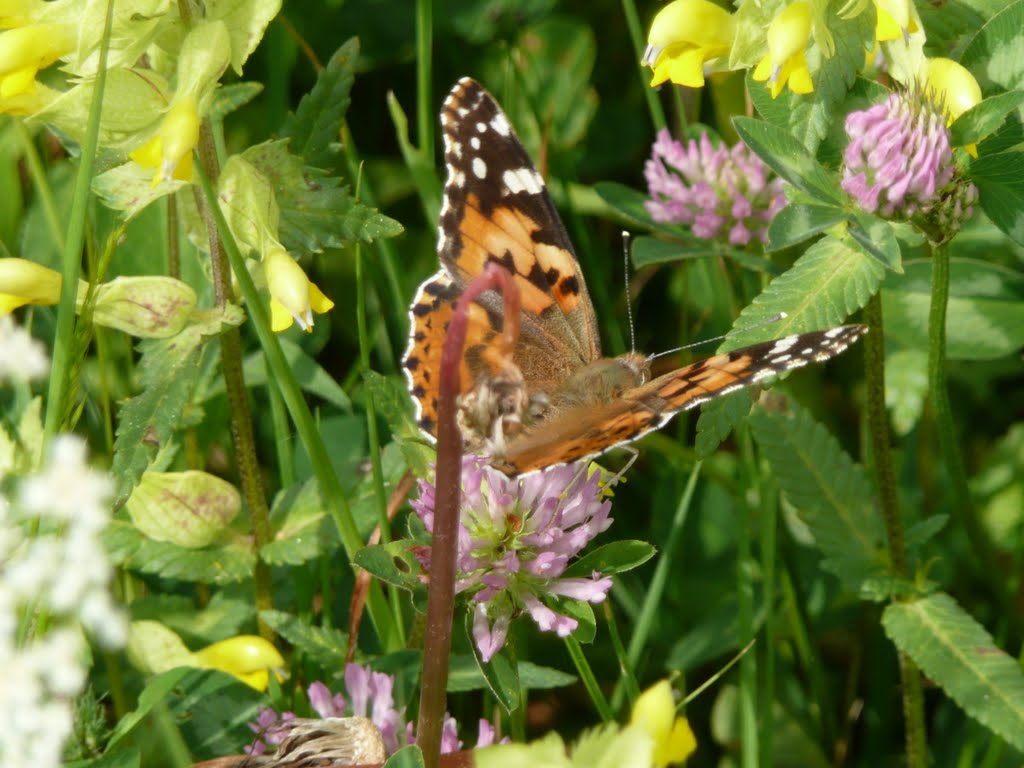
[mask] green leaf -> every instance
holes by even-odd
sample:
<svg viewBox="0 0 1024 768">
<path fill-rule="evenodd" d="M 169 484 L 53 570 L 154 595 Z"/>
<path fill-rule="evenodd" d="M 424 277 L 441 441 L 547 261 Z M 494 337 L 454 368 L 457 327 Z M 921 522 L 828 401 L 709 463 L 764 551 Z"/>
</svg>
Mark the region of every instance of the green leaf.
<svg viewBox="0 0 1024 768">
<path fill-rule="evenodd" d="M 153 202 L 188 186 L 188 182 L 172 179 L 167 180 L 153 187 L 154 170 L 143 167 L 133 162 L 128 162 L 110 169 L 94 177 L 91 184 L 93 193 L 108 207 L 114 210 L 123 212 L 125 219 L 132 219 Z"/>
<path fill-rule="evenodd" d="M 1000 358 L 1016 353 L 1024 343 L 1024 274 L 990 262 L 972 259 L 952 258 L 950 262 L 950 296 L 947 308 L 947 357 L 952 360 L 983 360 Z M 931 263 L 927 259 L 907 262 L 905 275 L 890 275 L 885 283 L 882 294 L 887 336 L 910 348 L 925 349 L 927 345 L 928 317 L 931 300 Z"/>
<path fill-rule="evenodd" d="M 488 684 L 473 656 L 462 654 L 454 654 L 450 662 L 447 689 L 449 693 L 465 692 L 487 688 Z M 574 684 L 577 679 L 574 675 L 551 668 L 537 665 L 531 662 L 518 662 L 518 676 L 523 690 L 537 690 L 563 687 Z"/>
<path fill-rule="evenodd" d="M 644 205 L 651 198 L 647 194 L 617 182 L 602 181 L 595 184 L 593 190 L 620 218 L 630 225 L 666 235 L 670 239 L 686 242 L 691 241 L 696 244 L 696 240 L 681 226 L 658 223 L 652 220 Z"/>
<path fill-rule="evenodd" d="M 350 93 L 354 78 L 355 63 L 359 55 L 359 42 L 357 38 L 351 38 L 338 48 L 327 64 L 318 74 L 316 83 L 311 91 L 302 98 L 295 113 L 287 116 L 280 135 L 290 139 L 290 149 L 300 157 L 307 166 L 323 169 L 332 169 L 340 147 L 340 129 L 350 102 Z"/>
<path fill-rule="evenodd" d="M 749 418 L 750 428 L 780 487 L 808 525 L 824 558 L 822 566 L 839 577 L 845 589 L 856 592 L 866 578 L 887 573 L 885 534 L 880 515 L 875 505 L 875 492 L 863 470 L 841 448 L 833 436 L 795 401 L 789 400 L 789 412 L 757 410 Z"/>
<path fill-rule="evenodd" d="M 984 155 L 971 164 L 968 175 L 978 188 L 981 206 L 992 221 L 997 226 L 1018 244 L 1024 245 L 1024 151 L 1010 151 Z"/>
<path fill-rule="evenodd" d="M 218 670 L 190 670 L 177 686 L 170 691 L 166 700 L 169 711 L 177 723 L 192 755 L 199 761 L 237 752 L 240 744 L 251 743 L 252 733 L 247 724 L 256 720 L 260 707 L 267 705 L 264 695 L 230 675 Z"/>
<path fill-rule="evenodd" d="M 334 378 L 312 357 L 303 350 L 301 346 L 284 336 L 279 335 L 278 339 L 282 350 L 291 370 L 300 386 L 304 391 L 319 397 L 343 411 L 350 412 L 352 408 L 351 400 Z M 244 365 L 245 380 L 248 387 L 264 386 L 267 382 L 267 366 L 262 352 L 255 352 L 245 358 Z M 206 391 L 207 398 L 225 391 L 222 380 Z"/>
<path fill-rule="evenodd" d="M 426 587 L 419 577 L 424 573 L 408 540 L 399 540 L 383 545 L 367 546 L 359 551 L 354 560 L 355 564 L 387 583 L 414 592 L 425 593 Z"/>
<path fill-rule="evenodd" d="M 620 540 L 595 548 L 571 564 L 564 572 L 565 577 L 589 578 L 595 570 L 605 576 L 629 571 L 648 561 L 656 552 L 655 547 L 647 542 L 635 540 Z"/>
<path fill-rule="evenodd" d="M 749 415 L 753 402 L 753 395 L 749 388 L 741 391 L 715 399 L 701 406 L 701 412 L 698 418 L 695 446 L 698 456 L 704 458 L 711 455 L 737 424 Z"/>
<path fill-rule="evenodd" d="M 719 348 L 719 352 L 734 350 L 757 342 L 792 334 L 828 328 L 842 323 L 854 312 L 864 306 L 881 284 L 885 273 L 881 265 L 858 248 L 828 235 L 811 245 L 786 273 L 774 279 L 762 293 L 740 313 L 727 339 Z M 767 325 L 763 323 L 784 312 L 787 317 Z"/>
<path fill-rule="evenodd" d="M 786 130 L 765 121 L 738 116 L 733 118 L 733 123 L 738 133 L 748 147 L 753 151 L 770 167 L 784 179 L 802 191 L 824 201 L 841 204 L 844 199 L 841 195 L 838 177 L 819 164 L 806 148 L 802 145 Z"/>
<path fill-rule="evenodd" d="M 1024 673 L 1016 660 L 997 647 L 988 631 L 968 614 L 948 594 L 938 593 L 910 602 L 893 603 L 886 608 L 882 620 L 887 635 L 901 651 L 905 652 L 928 677 L 937 684 L 968 714 L 1019 750 L 1024 750 Z"/>
<path fill-rule="evenodd" d="M 138 367 L 143 392 L 124 403 L 120 410 L 111 471 L 117 482 L 115 507 L 123 504 L 156 453 L 156 449 L 169 443 L 188 405 L 200 373 L 199 356 L 205 339 L 198 326 L 190 326 L 172 338 L 160 340 L 145 340 L 138 345 L 141 355 Z"/>
<path fill-rule="evenodd" d="M 424 768 L 424 760 L 421 749 L 415 745 L 408 745 L 400 749 L 389 757 L 384 764 L 384 768 Z"/>
<path fill-rule="evenodd" d="M 641 236 L 634 240 L 631 249 L 631 258 L 634 268 L 638 269 L 655 264 L 669 263 L 686 259 L 699 258 L 716 255 L 721 249 L 710 241 L 694 241 L 690 243 L 675 241 L 669 241 L 648 237 Z"/>
<path fill-rule="evenodd" d="M 951 126 L 952 145 L 957 147 L 977 143 L 997 130 L 1001 125 L 1007 115 L 1017 109 L 1024 101 L 1024 90 L 1014 90 L 993 96 L 982 101 L 961 115 Z"/>
<path fill-rule="evenodd" d="M 63 768 L 139 768 L 141 764 L 141 752 L 137 746 L 132 745 L 120 750 L 108 750 L 101 756 L 90 759 L 70 761 L 62 763 Z"/>
<path fill-rule="evenodd" d="M 160 542 L 146 538 L 132 525 L 120 520 L 112 520 L 104 532 L 103 540 L 113 562 L 130 569 L 167 578 L 193 582 L 205 582 L 224 584 L 241 581 L 251 578 L 256 555 L 245 545 L 237 542 L 224 545 L 197 549 L 190 549 L 168 542 Z"/>
<path fill-rule="evenodd" d="M 489 662 L 483 662 L 475 642 L 471 642 L 470 646 L 478 667 L 486 682 L 488 688 L 506 712 L 510 713 L 519 707 L 522 699 L 522 694 L 517 669 L 512 662 L 508 654 L 507 646 L 498 651 Z M 466 633 L 472 639 L 472 628 L 473 616 L 472 611 L 466 611 Z"/>
<path fill-rule="evenodd" d="M 850 235 L 867 253 L 875 258 L 886 268 L 896 272 L 903 272 L 900 246 L 891 223 L 862 212 L 855 212 L 848 231 Z"/>
<path fill-rule="evenodd" d="M 315 626 L 298 617 L 288 613 L 276 610 L 264 610 L 259 613 L 260 618 L 272 629 L 315 663 L 327 670 L 334 669 L 339 670 L 344 667 L 348 645 L 348 634 L 334 628 Z"/>
<path fill-rule="evenodd" d="M 1024 57 L 1020 56 L 1021 32 L 1024 27 L 1024 0 L 1017 0 L 989 18 L 969 43 L 960 60 L 961 64 L 972 72 L 985 94 L 1001 91 L 1024 89 Z"/>
<path fill-rule="evenodd" d="M 551 608 L 557 612 L 576 620 L 579 624 L 572 633 L 574 638 L 581 643 L 592 643 L 596 634 L 596 621 L 591 604 L 585 601 L 561 598 L 556 600 L 548 601 Z"/>
<path fill-rule="evenodd" d="M 280 236 L 282 244 L 289 250 L 315 252 L 346 246 L 354 241 L 371 242 L 378 238 L 394 236 L 403 231 L 401 224 L 354 199 L 340 179 L 329 176 L 317 169 L 305 167 L 301 158 L 288 152 L 286 140 L 278 140 L 255 145 L 244 152 L 243 157 L 260 171 L 272 184 L 280 211 Z"/>
<path fill-rule="evenodd" d="M 148 681 L 138 697 L 138 704 L 136 709 L 126 714 L 116 725 L 107 745 L 107 751 L 114 749 L 152 710 L 157 705 L 164 701 L 167 695 L 189 672 L 189 668 L 176 668 L 159 675 Z"/>
<path fill-rule="evenodd" d="M 886 381 L 885 396 L 886 406 L 889 411 L 894 431 L 901 436 L 906 436 L 920 420 L 928 392 L 927 353 L 923 347 L 900 350 L 887 355 L 885 363 L 885 375 Z"/>
<path fill-rule="evenodd" d="M 399 446 L 410 470 L 418 477 L 426 477 L 430 472 L 430 466 L 434 460 L 434 450 L 432 445 L 419 429 L 414 419 L 410 397 L 405 387 L 397 377 L 386 377 L 374 371 L 370 370 L 364 372 L 363 376 L 368 396 L 374 403 L 378 415 L 384 418 L 392 434 L 400 438 Z"/>
<path fill-rule="evenodd" d="M 841 208 L 832 206 L 792 203 L 779 211 L 769 226 L 768 237 L 769 242 L 767 250 L 771 252 L 794 246 L 823 232 L 846 220 L 847 215 Z"/>
<path fill-rule="evenodd" d="M 261 548 L 259 554 L 261 559 L 270 565 L 300 565 L 316 558 L 336 551 L 340 543 L 336 528 L 323 503 L 316 480 L 312 478 L 303 483 L 283 490 L 275 497 L 271 511 L 272 540 Z"/>
<path fill-rule="evenodd" d="M 263 84 L 258 82 L 238 82 L 219 86 L 215 92 L 213 101 L 208 115 L 211 119 L 218 120 L 223 118 L 250 102 L 263 92 L 264 88 Z"/>
</svg>

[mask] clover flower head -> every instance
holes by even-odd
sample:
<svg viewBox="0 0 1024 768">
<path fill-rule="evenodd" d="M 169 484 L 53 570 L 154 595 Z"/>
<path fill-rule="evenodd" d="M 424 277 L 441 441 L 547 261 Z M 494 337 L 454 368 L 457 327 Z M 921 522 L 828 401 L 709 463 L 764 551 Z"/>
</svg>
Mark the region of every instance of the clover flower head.
<svg viewBox="0 0 1024 768">
<path fill-rule="evenodd" d="M 602 499 L 602 489 L 597 475 L 587 476 L 585 463 L 555 467 L 520 478 L 510 478 L 473 455 L 463 459 L 462 476 L 463 493 L 458 548 L 456 591 L 468 594 L 474 602 L 473 638 L 484 661 L 489 660 L 503 646 L 512 617 L 526 611 L 542 631 L 553 631 L 564 638 L 577 628 L 577 621 L 553 609 L 548 603 L 560 598 L 597 603 L 605 599 L 612 580 L 596 572 L 585 578 L 562 577 L 569 563 L 595 536 L 610 526 L 610 502 Z M 429 531 L 433 529 L 435 489 L 429 482 L 419 481 L 419 498 L 411 503 Z M 420 554 L 424 567 L 429 570 L 429 551 Z"/>
<path fill-rule="evenodd" d="M 755 239 L 764 242 L 767 237 L 768 224 L 787 202 L 781 181 L 742 143 L 729 148 L 722 144 L 715 147 L 705 131 L 698 140 L 691 139 L 685 145 L 673 139 L 667 129 L 661 129 L 652 148 L 652 155 L 645 165 L 645 174 L 651 199 L 644 206 L 656 222 L 688 225 L 697 237 L 710 240 L 726 240 L 732 245 L 743 246 Z"/>
<path fill-rule="evenodd" d="M 315 680 L 306 691 L 310 708 L 322 718 L 366 717 L 370 719 L 379 731 L 387 754 L 392 755 L 405 745 L 415 743 L 412 723 L 405 720 L 404 709 L 396 709 L 393 696 L 394 678 L 390 675 L 372 670 L 362 665 L 351 663 L 346 665 L 344 676 L 345 694 L 332 692 L 324 683 Z M 279 714 L 271 708 L 260 710 L 257 720 L 248 726 L 256 735 L 255 741 L 244 749 L 248 755 L 262 755 L 279 745 L 289 735 L 291 722 L 296 720 L 294 713 L 286 712 Z M 442 754 L 457 751 L 463 744 L 457 737 L 457 721 L 446 713 L 442 735 Z M 494 733 L 488 721 L 481 721 L 478 748 L 493 743 Z"/>
<path fill-rule="evenodd" d="M 648 38 L 648 45 L 640 64 L 653 68 L 652 87 L 669 80 L 676 84 L 697 87 L 704 86 L 704 67 L 706 63 L 726 55 L 729 51 L 735 32 L 733 16 L 722 7 L 708 0 L 675 0 L 666 5 L 653 20 Z"/>
<path fill-rule="evenodd" d="M 847 115 L 845 126 L 851 140 L 844 153 L 844 167 L 841 185 L 868 212 L 877 213 L 886 218 L 909 218 L 929 211 L 939 203 L 947 186 L 952 181 L 955 169 L 949 134 L 943 114 L 930 100 L 914 93 L 898 92 L 890 95 L 885 102 Z"/>
</svg>

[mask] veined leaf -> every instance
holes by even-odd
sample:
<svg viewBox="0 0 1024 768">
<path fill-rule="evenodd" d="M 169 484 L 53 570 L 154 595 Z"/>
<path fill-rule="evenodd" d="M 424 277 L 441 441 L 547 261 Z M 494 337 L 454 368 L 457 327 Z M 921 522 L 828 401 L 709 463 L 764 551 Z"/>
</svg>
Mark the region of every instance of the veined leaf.
<svg viewBox="0 0 1024 768">
<path fill-rule="evenodd" d="M 969 172 L 969 177 L 977 186 L 982 207 L 993 223 L 997 226 L 1018 244 L 1024 244 L 1024 152 L 1013 150 L 1010 151 L 984 155 L 972 163 Z"/>
<path fill-rule="evenodd" d="M 340 543 L 336 528 L 322 501 L 316 480 L 312 478 L 301 485 L 282 490 L 275 498 L 271 512 L 271 522 L 273 529 L 273 539 L 260 549 L 260 558 L 271 565 L 298 565 L 336 550 Z"/>
<path fill-rule="evenodd" d="M 518 674 L 523 689 L 536 690 L 563 687 L 573 684 L 577 680 L 575 676 L 562 671 L 528 662 L 520 661 L 518 665 Z M 482 690 L 488 686 L 472 656 L 455 654 L 451 658 L 447 688 L 450 693 Z"/>
<path fill-rule="evenodd" d="M 119 520 L 113 520 L 104 531 L 103 539 L 113 561 L 127 568 L 167 578 L 195 582 L 223 584 L 241 581 L 251 578 L 255 555 L 252 550 L 239 543 L 196 549 L 187 548 L 168 542 L 155 541 L 144 536 L 132 524 Z"/>
<path fill-rule="evenodd" d="M 794 401 L 789 401 L 790 412 L 757 410 L 749 419 L 750 428 L 783 491 L 808 525 L 824 557 L 823 566 L 838 576 L 846 589 L 857 592 L 866 578 L 886 574 L 884 527 L 874 501 L 874 491 L 863 470 L 843 451 L 833 436 Z"/>
<path fill-rule="evenodd" d="M 813 205 L 792 203 L 779 211 L 769 226 L 769 251 L 777 251 L 803 242 L 846 220 L 847 215 L 840 207 L 825 205 Z"/>
<path fill-rule="evenodd" d="M 277 633 L 316 663 L 327 669 L 344 669 L 348 643 L 348 636 L 343 632 L 334 628 L 315 626 L 294 615 L 276 610 L 264 610 L 259 613 L 261 619 Z"/>
<path fill-rule="evenodd" d="M 961 146 L 979 142 L 984 138 L 996 131 L 1009 113 L 1017 109 L 1024 101 L 1024 90 L 1014 90 L 988 97 L 961 115 L 951 126 L 952 146 Z"/>
<path fill-rule="evenodd" d="M 980 28 L 963 53 L 960 63 L 972 72 L 985 94 L 1024 88 L 1024 59 L 1019 55 L 1020 35 L 1024 25 L 1024 0 L 1016 0 L 989 18 Z"/>
<path fill-rule="evenodd" d="M 1024 750 L 1024 675 L 1018 662 L 996 646 L 990 633 L 961 608 L 950 595 L 937 593 L 914 601 L 893 603 L 886 608 L 882 621 L 887 635 L 901 651 L 905 652 L 926 675 L 937 684 L 970 715 L 1019 750 Z"/>
<path fill-rule="evenodd" d="M 287 117 L 281 131 L 281 136 L 291 140 L 290 149 L 299 156 L 306 165 L 322 169 L 331 169 L 340 145 L 340 128 L 350 102 L 350 92 L 354 79 L 354 67 L 359 54 L 359 43 L 357 38 L 351 38 L 338 48 L 325 67 L 318 73 L 317 80 L 312 90 L 302 98 L 296 111 Z"/>
<path fill-rule="evenodd" d="M 753 395 L 749 388 L 732 394 L 717 398 L 701 406 L 701 412 L 697 422 L 697 432 L 695 442 L 695 449 L 700 457 L 710 456 L 738 423 L 749 414 L 753 403 Z"/>
<path fill-rule="evenodd" d="M 784 179 L 802 191 L 826 203 L 839 204 L 843 201 L 837 176 L 820 165 L 807 149 L 787 130 L 762 120 L 743 117 L 734 117 L 733 124 L 746 145 L 758 155 L 764 162 Z"/>
</svg>

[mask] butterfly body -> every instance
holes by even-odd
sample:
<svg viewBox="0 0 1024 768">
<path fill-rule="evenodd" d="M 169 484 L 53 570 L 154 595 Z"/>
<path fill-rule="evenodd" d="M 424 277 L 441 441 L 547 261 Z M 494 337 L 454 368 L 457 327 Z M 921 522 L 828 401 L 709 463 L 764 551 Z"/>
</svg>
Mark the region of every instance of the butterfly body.
<svg viewBox="0 0 1024 768">
<path fill-rule="evenodd" d="M 410 309 L 411 335 L 403 363 L 421 429 L 433 437 L 436 431 L 438 370 L 446 330 L 462 290 L 493 261 L 509 270 L 520 297 L 520 334 L 510 358 L 503 346 L 503 299 L 491 290 L 469 305 L 466 345 L 460 365 L 461 397 L 459 423 L 469 450 L 490 454 L 492 464 L 511 476 L 593 456 L 659 428 L 680 411 L 793 368 L 835 356 L 865 332 L 864 326 L 852 325 L 791 336 L 713 357 L 651 379 L 649 357 L 633 352 L 610 359 L 601 355 L 596 317 L 577 258 L 543 182 L 496 101 L 476 82 L 465 77 L 453 88 L 441 112 L 448 174 L 439 226 L 440 271 L 421 285 Z"/>
</svg>

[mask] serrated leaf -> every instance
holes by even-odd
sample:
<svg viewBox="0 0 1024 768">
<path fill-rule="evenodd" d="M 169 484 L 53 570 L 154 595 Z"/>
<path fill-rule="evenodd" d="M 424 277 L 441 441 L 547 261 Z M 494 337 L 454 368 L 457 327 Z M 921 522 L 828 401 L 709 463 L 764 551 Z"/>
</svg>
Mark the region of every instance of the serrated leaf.
<svg viewBox="0 0 1024 768">
<path fill-rule="evenodd" d="M 336 528 L 322 501 L 316 481 L 312 478 L 303 484 L 282 490 L 275 497 L 271 511 L 272 540 L 261 548 L 259 554 L 261 559 L 270 565 L 299 565 L 320 556 L 334 552 L 340 545 Z"/>
<path fill-rule="evenodd" d="M 840 204 L 843 199 L 839 192 L 839 182 L 838 177 L 820 165 L 807 149 L 802 145 L 786 130 L 765 121 L 738 116 L 733 118 L 733 124 L 744 143 L 781 177 L 802 191 L 824 201 Z"/>
<path fill-rule="evenodd" d="M 950 262 L 950 295 L 947 307 L 946 348 L 947 358 L 953 360 L 978 360 L 995 359 L 1016 353 L 1024 343 L 1024 274 L 990 262 L 972 259 L 952 258 Z M 882 297 L 887 335 L 909 348 L 925 349 L 927 345 L 929 308 L 931 301 L 931 261 L 915 260 L 907 263 L 904 276 L 890 275 L 883 288 Z"/>
<path fill-rule="evenodd" d="M 355 200 L 341 180 L 316 169 L 305 167 L 301 158 L 288 152 L 286 140 L 278 140 L 255 145 L 244 152 L 243 157 L 260 171 L 272 184 L 280 211 L 280 240 L 287 249 L 295 251 L 319 252 L 325 249 L 343 247 L 355 241 L 371 242 L 378 238 L 395 236 L 404 230 L 398 222 Z"/>
<path fill-rule="evenodd" d="M 348 644 L 348 635 L 337 629 L 312 625 L 298 617 L 278 610 L 264 610 L 258 615 L 268 626 L 317 664 L 326 669 L 344 669 Z"/>
<path fill-rule="evenodd" d="M 399 438 L 399 446 L 410 470 L 418 477 L 426 477 L 430 472 L 430 466 L 434 459 L 434 450 L 415 422 L 412 411 L 411 399 L 405 388 L 396 377 L 386 377 L 372 370 L 364 372 L 363 376 L 368 394 L 377 408 L 377 414 L 385 419 L 392 434 Z"/>
<path fill-rule="evenodd" d="M 446 690 L 451 693 L 479 690 L 489 687 L 474 658 L 468 655 L 454 654 L 450 660 L 448 681 Z M 525 690 L 537 690 L 563 687 L 574 684 L 577 679 L 574 675 L 551 668 L 538 665 L 531 662 L 519 661 L 518 666 L 518 673 L 521 686 Z"/>
<path fill-rule="evenodd" d="M 251 578 L 256 556 L 250 549 L 239 543 L 196 549 L 185 548 L 169 542 L 159 542 L 147 538 L 131 525 L 123 521 L 114 520 L 108 526 L 103 535 L 104 544 L 114 562 L 126 568 L 171 579 L 179 579 L 184 581 L 223 584 L 241 581 Z"/>
<path fill-rule="evenodd" d="M 697 430 L 695 442 L 695 449 L 698 455 L 703 458 L 711 455 L 731 432 L 733 428 L 749 414 L 753 403 L 753 395 L 749 388 L 741 391 L 715 399 L 701 406 L 701 412 L 697 422 Z"/>
<path fill-rule="evenodd" d="M 1018 662 L 996 646 L 989 632 L 968 614 L 948 594 L 938 593 L 914 601 L 893 603 L 886 608 L 882 620 L 887 636 L 933 681 L 937 684 L 968 714 L 1019 750 L 1024 751 L 1024 675 Z"/>
<path fill-rule="evenodd" d="M 997 226 L 1018 244 L 1024 245 L 1024 151 L 1009 151 L 996 154 L 987 154 L 972 163 L 968 175 L 978 188 L 981 206 L 992 221 Z"/>
<path fill-rule="evenodd" d="M 264 87 L 262 83 L 248 81 L 250 82 L 240 82 L 219 86 L 215 92 L 208 116 L 212 119 L 221 119 L 245 105 L 262 93 Z"/>
<path fill-rule="evenodd" d="M 734 350 L 760 341 L 808 331 L 828 328 L 843 323 L 850 314 L 864 306 L 879 288 L 885 275 L 883 267 L 874 259 L 850 244 L 829 235 L 810 246 L 786 273 L 774 279 L 762 293 L 740 313 L 727 339 L 719 348 L 719 352 Z M 765 323 L 784 311 L 786 317 L 770 323 Z"/>
<path fill-rule="evenodd" d="M 311 91 L 302 98 L 296 111 L 287 117 L 281 131 L 281 136 L 290 139 L 290 149 L 299 156 L 307 166 L 323 169 L 332 168 L 339 150 L 340 128 L 350 102 L 350 93 L 354 78 L 354 67 L 359 55 L 359 42 L 357 38 L 351 38 L 338 48 L 327 64 L 318 74 L 316 83 Z"/>
<path fill-rule="evenodd" d="M 190 326 L 172 338 L 160 340 L 147 340 L 138 344 L 141 355 L 138 367 L 143 391 L 126 402 L 120 410 L 111 471 L 117 482 L 115 507 L 123 503 L 151 461 L 157 449 L 170 441 L 194 390 L 200 371 L 198 360 L 204 338 L 199 327 Z"/>
<path fill-rule="evenodd" d="M 1014 90 L 988 97 L 958 117 L 950 128 L 952 145 L 957 147 L 977 143 L 997 130 L 1003 122 L 1008 114 L 1017 109 L 1024 101 L 1024 90 Z"/>
<path fill-rule="evenodd" d="M 768 236 L 769 243 L 767 248 L 769 252 L 781 250 L 796 245 L 821 233 L 846 220 L 847 214 L 839 207 L 823 205 L 815 205 L 791 203 L 776 214 L 769 227 Z"/>
<path fill-rule="evenodd" d="M 595 571 L 607 576 L 632 570 L 646 562 L 656 553 L 655 547 L 647 542 L 636 540 L 621 540 L 600 546 L 588 552 L 570 565 L 562 575 L 567 578 L 589 578 Z"/>
<path fill-rule="evenodd" d="M 898 273 L 903 271 L 900 246 L 891 223 L 865 213 L 855 212 L 848 230 L 850 236 L 869 254 L 878 260 L 884 267 Z"/>
<path fill-rule="evenodd" d="M 239 744 L 251 742 L 252 732 L 247 725 L 256 719 L 260 708 L 266 704 L 263 694 L 228 674 L 217 670 L 189 670 L 188 674 L 169 693 L 165 701 L 169 711 L 192 755 L 198 760 L 207 759 L 237 751 Z"/>
<path fill-rule="evenodd" d="M 757 410 L 748 421 L 754 437 L 772 468 L 774 479 L 809 527 L 824 558 L 822 565 L 839 577 L 846 590 L 858 591 L 865 578 L 885 574 L 887 570 L 884 527 L 874 501 L 875 493 L 862 468 L 850 459 L 830 433 L 794 401 L 789 401 L 790 413 Z"/>
</svg>

